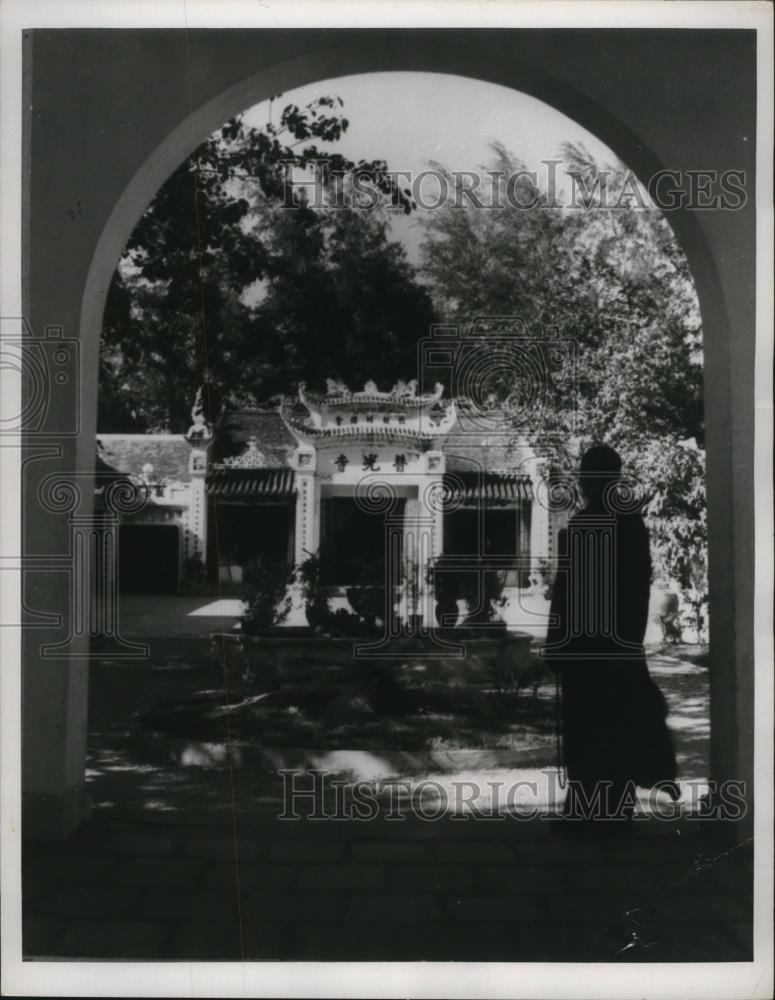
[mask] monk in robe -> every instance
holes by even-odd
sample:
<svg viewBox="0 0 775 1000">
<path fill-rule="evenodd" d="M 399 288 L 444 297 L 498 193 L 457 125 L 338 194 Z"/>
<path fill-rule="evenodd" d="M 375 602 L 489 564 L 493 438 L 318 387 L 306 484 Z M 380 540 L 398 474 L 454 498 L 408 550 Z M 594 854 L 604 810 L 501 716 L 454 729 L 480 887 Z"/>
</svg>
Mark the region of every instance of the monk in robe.
<svg viewBox="0 0 775 1000">
<path fill-rule="evenodd" d="M 548 663 L 559 673 L 561 696 L 560 720 L 567 792 L 564 810 L 565 819 L 589 821 L 600 830 L 632 819 L 636 786 L 651 788 L 657 785 L 678 799 L 675 756 L 666 723 L 666 700 L 650 677 L 642 647 L 647 623 L 652 571 L 647 530 L 639 510 L 627 495 L 620 481 L 621 461 L 615 450 L 601 444 L 588 450 L 581 459 L 580 485 L 586 504 L 560 533 L 558 544 L 558 568 L 553 593 L 545 653 Z"/>
</svg>

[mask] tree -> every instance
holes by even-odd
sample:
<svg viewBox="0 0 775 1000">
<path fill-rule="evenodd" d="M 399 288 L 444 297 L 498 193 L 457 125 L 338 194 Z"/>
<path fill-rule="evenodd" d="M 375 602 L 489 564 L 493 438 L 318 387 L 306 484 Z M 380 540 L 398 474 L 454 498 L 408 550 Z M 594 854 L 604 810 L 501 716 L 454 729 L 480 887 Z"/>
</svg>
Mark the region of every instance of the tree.
<svg viewBox="0 0 775 1000">
<path fill-rule="evenodd" d="M 325 377 L 336 377 L 358 388 L 371 378 L 388 387 L 400 378 L 411 378 L 417 370 L 417 341 L 426 335 L 435 314 L 428 291 L 419 284 L 400 244 L 388 240 L 386 221 L 377 214 L 351 209 L 326 209 L 299 215 L 275 206 L 270 212 L 262 238 L 274 261 L 273 275 L 264 282 L 263 297 L 251 316 L 252 342 L 268 345 L 260 353 L 262 368 L 255 376 L 265 395 L 284 391 L 302 381 L 322 388 Z"/>
<path fill-rule="evenodd" d="M 646 463 L 650 469 L 654 491 L 648 507 L 648 515 L 658 567 L 663 577 L 674 580 L 681 589 L 688 611 L 687 617 L 699 643 L 705 631 L 708 596 L 707 559 L 707 512 L 705 492 L 705 457 L 702 451 L 688 443 L 670 442 L 666 448 L 664 439 L 652 442 L 646 456 Z"/>
<path fill-rule="evenodd" d="M 449 202 L 427 219 L 422 261 L 438 309 L 446 321 L 467 325 L 477 316 L 511 316 L 531 340 L 550 344 L 548 333 L 555 331 L 569 350 L 543 353 L 552 359 L 539 376 L 535 366 L 522 378 L 505 364 L 499 377 L 487 370 L 488 390 L 494 392 L 519 430 L 524 431 L 546 451 L 548 477 L 564 477 L 574 473 L 581 450 L 597 440 L 616 447 L 643 492 L 662 571 L 694 594 L 704 593 L 705 533 L 701 326 L 697 300 L 686 260 L 664 216 L 633 183 L 622 167 L 602 169 L 581 146 L 565 145 L 563 152 L 566 169 L 582 195 L 577 207 L 559 202 L 524 171 L 509 201 L 503 188 L 494 208 L 483 210 L 471 206 L 458 190 L 462 181 L 448 173 Z M 497 143 L 491 168 L 503 186 L 525 166 Z M 532 426 L 524 426 L 524 400 L 537 398 Z"/>
<path fill-rule="evenodd" d="M 411 198 L 396 186 L 382 160 L 352 162 L 318 143 L 334 144 L 349 126 L 337 98 L 323 97 L 302 108 L 286 105 L 277 122 L 253 129 L 238 116 L 205 141 L 169 178 L 135 227 L 110 288 L 104 321 L 100 389 L 100 426 L 102 430 L 185 430 L 194 393 L 207 374 L 208 394 L 205 403 L 210 420 L 227 404 L 261 400 L 271 393 L 290 391 L 300 377 L 328 375 L 346 380 L 371 378 L 384 361 L 387 375 L 405 363 L 420 327 L 432 314 L 429 296 L 416 282 L 401 248 L 388 239 L 384 205 L 411 211 Z M 337 194 L 356 177 L 368 181 L 383 207 L 370 212 L 336 205 Z M 311 177 L 318 184 L 314 197 L 308 194 Z"/>
</svg>

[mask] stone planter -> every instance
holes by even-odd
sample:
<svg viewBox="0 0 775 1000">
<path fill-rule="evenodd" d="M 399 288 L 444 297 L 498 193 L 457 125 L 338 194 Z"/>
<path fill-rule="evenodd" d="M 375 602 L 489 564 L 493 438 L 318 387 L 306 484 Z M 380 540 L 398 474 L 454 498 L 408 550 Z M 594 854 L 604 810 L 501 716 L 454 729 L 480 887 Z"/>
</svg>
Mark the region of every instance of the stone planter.
<svg viewBox="0 0 775 1000">
<path fill-rule="evenodd" d="M 437 629 L 433 633 L 407 634 L 391 638 L 380 647 L 378 659 L 403 661 L 426 675 L 454 684 L 485 681 L 495 666 L 517 672 L 526 671 L 531 667 L 530 647 L 533 640 L 529 634 L 509 631 L 503 626 L 487 625 Z M 370 644 L 370 639 L 325 636 L 306 628 L 280 627 L 261 635 L 244 635 L 240 632 L 214 633 L 210 636 L 213 658 L 220 668 L 239 671 L 244 681 L 269 689 L 284 683 L 319 675 L 322 667 L 350 666 L 357 661 L 356 647 Z M 369 669 L 369 659 L 363 659 L 363 669 Z"/>
<path fill-rule="evenodd" d="M 222 668 L 240 669 L 243 680 L 270 689 L 291 678 L 326 665 L 351 662 L 353 640 L 323 636 L 308 627 L 278 627 L 260 635 L 246 635 L 238 631 L 211 634 L 211 650 L 214 661 Z"/>
</svg>

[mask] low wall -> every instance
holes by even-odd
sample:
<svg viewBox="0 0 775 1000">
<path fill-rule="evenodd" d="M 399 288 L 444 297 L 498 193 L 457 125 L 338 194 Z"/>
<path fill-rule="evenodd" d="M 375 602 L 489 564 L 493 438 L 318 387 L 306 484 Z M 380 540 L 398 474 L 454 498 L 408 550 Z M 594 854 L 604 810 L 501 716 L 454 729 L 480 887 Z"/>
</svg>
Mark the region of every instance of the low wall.
<svg viewBox="0 0 775 1000">
<path fill-rule="evenodd" d="M 213 659 L 222 668 L 233 667 L 252 677 L 264 677 L 281 682 L 288 679 L 300 679 L 307 672 L 314 673 L 327 666 L 346 666 L 361 663 L 366 670 L 372 664 L 398 661 L 411 664 L 426 680 L 440 680 L 450 683 L 472 683 L 490 676 L 494 669 L 518 673 L 531 669 L 531 638 L 530 634 L 499 629 L 455 628 L 435 630 L 428 635 L 392 637 L 383 641 L 365 638 L 322 636 L 310 629 L 278 628 L 276 632 L 260 636 L 245 636 L 238 632 L 215 632 L 210 635 Z"/>
</svg>

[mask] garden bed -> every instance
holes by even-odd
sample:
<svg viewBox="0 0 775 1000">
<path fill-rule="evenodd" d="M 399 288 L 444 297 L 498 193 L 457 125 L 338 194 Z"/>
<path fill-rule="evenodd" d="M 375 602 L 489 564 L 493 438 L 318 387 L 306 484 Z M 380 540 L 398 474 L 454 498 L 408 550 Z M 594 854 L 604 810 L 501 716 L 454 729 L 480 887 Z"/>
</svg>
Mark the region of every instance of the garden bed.
<svg viewBox="0 0 775 1000">
<path fill-rule="evenodd" d="M 311 674 L 326 666 L 363 664 L 374 668 L 380 664 L 410 663 L 412 671 L 455 684 L 482 682 L 501 674 L 504 683 L 517 678 L 531 669 L 531 636 L 522 632 L 512 632 L 503 627 L 436 628 L 431 634 L 404 634 L 383 639 L 371 636 L 348 637 L 321 635 L 312 629 L 277 627 L 259 635 L 246 635 L 239 631 L 211 633 L 211 653 L 213 660 L 221 669 L 234 668 L 246 680 L 268 689 Z"/>
<path fill-rule="evenodd" d="M 443 661 L 425 663 L 410 658 L 402 662 L 377 662 L 334 663 L 316 668 L 313 676 L 266 691 L 244 686 L 225 701 L 222 691 L 202 692 L 180 701 L 159 705 L 138 716 L 144 731 L 185 740 L 216 742 L 229 738 L 232 743 L 280 749 L 306 747 L 328 749 L 420 751 L 466 749 L 522 749 L 527 745 L 550 746 L 554 738 L 555 709 L 552 684 L 541 687 L 542 669 L 537 659 L 506 687 L 498 676 L 476 683 L 450 680 Z"/>
</svg>

